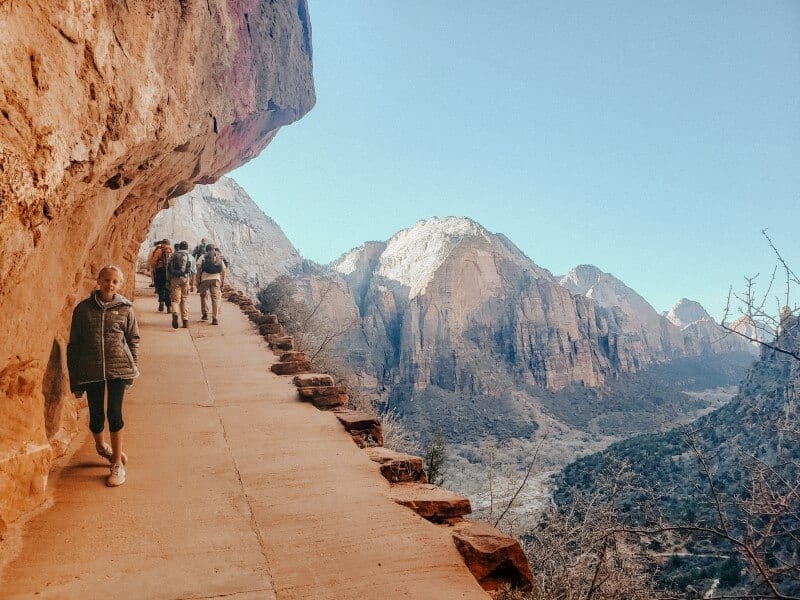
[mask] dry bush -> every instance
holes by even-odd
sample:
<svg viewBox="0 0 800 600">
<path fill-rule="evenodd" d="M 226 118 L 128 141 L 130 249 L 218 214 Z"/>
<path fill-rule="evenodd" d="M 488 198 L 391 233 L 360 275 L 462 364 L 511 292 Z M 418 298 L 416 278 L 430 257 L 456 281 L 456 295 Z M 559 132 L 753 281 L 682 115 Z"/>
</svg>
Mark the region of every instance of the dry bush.
<svg viewBox="0 0 800 600">
<path fill-rule="evenodd" d="M 413 455 L 417 455 L 420 451 L 420 441 L 417 434 L 408 430 L 394 411 L 386 411 L 379 415 L 379 419 L 382 427 L 384 438 L 384 446 L 393 450 Z"/>
<path fill-rule="evenodd" d="M 647 600 L 675 598 L 655 589 L 654 566 L 641 551 L 639 536 L 625 530 L 616 506 L 619 494 L 630 489 L 632 484 L 627 466 L 623 464 L 597 482 L 594 492 L 589 496 L 577 495 L 568 507 L 552 507 L 542 515 L 538 524 L 524 536 L 526 553 L 529 558 L 536 582 L 535 590 L 525 598 L 533 600 Z"/>
</svg>

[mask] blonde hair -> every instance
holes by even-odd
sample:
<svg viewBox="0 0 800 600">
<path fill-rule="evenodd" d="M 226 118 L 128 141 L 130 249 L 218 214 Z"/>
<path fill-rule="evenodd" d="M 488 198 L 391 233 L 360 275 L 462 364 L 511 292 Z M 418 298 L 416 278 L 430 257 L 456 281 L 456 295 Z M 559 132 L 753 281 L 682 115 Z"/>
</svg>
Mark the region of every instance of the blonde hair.
<svg viewBox="0 0 800 600">
<path fill-rule="evenodd" d="M 110 264 L 101 268 L 98 274 L 98 280 L 103 272 L 107 270 L 114 270 L 119 274 L 120 283 L 123 283 L 125 279 L 124 273 L 121 268 L 116 265 Z"/>
</svg>

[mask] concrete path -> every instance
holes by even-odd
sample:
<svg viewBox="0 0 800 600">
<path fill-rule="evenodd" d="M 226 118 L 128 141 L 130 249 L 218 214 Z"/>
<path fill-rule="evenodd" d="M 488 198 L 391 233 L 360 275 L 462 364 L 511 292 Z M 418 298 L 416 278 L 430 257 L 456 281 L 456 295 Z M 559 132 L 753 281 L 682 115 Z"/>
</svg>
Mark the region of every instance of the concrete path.
<svg viewBox="0 0 800 600">
<path fill-rule="evenodd" d="M 225 302 L 220 327 L 192 320 L 189 329 L 172 330 L 169 317 L 157 312 L 152 289 L 137 289 L 136 308 L 142 335 L 140 377 L 125 398 L 126 448 L 129 458 L 127 483 L 118 488 L 106 488 L 107 463 L 96 454 L 88 431 L 78 437 L 51 476 L 50 502 L 24 526 L 19 551 L 0 575 L 0 598 L 30 598 L 197 599 L 201 598 L 260 599 L 483 599 L 487 597 L 463 564 L 446 528 L 433 525 L 388 499 L 389 486 L 363 451 L 357 448 L 332 415 L 298 401 L 289 377 L 277 377 L 268 370 L 275 358 L 237 307 Z M 192 316 L 198 318 L 199 298 L 190 296 Z"/>
</svg>

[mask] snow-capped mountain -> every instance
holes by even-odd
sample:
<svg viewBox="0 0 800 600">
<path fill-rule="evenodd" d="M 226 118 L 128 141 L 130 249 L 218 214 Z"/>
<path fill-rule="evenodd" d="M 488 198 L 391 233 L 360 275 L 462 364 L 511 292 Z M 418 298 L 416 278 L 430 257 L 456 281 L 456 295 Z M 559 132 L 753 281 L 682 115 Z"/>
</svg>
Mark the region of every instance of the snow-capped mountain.
<svg viewBox="0 0 800 600">
<path fill-rule="evenodd" d="M 717 324 L 700 303 L 683 297 L 666 315 L 667 319 L 681 330 L 687 345 L 694 348 L 709 348 L 714 352 L 746 352 L 754 355 L 758 353 L 758 348 L 752 344 L 747 343 L 745 339 L 724 329 Z"/>
<path fill-rule="evenodd" d="M 683 297 L 666 315 L 667 319 L 680 328 L 683 328 L 693 323 L 703 320 L 713 320 L 701 304 L 695 301 Z"/>
<path fill-rule="evenodd" d="M 370 242 L 352 250 L 332 263 L 332 269 L 345 276 L 352 276 L 368 265 L 372 271 L 372 276 L 376 277 L 384 287 L 393 289 L 402 288 L 409 300 L 425 294 L 436 273 L 459 245 L 466 242 L 493 245 L 503 256 L 516 262 L 527 262 L 536 276 L 552 279 L 550 273 L 534 264 L 517 248 L 502 236 L 492 234 L 473 220 L 462 217 L 434 217 L 427 220 L 420 220 L 414 226 L 400 231 L 386 242 Z M 376 263 L 374 255 L 376 244 L 382 244 Z"/>
</svg>

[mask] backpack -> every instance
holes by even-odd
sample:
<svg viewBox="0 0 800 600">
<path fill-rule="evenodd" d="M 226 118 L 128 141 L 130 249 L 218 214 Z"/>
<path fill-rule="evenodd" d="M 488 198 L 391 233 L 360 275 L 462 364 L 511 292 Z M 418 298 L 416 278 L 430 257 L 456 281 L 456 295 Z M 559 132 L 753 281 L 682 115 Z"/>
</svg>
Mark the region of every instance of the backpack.
<svg viewBox="0 0 800 600">
<path fill-rule="evenodd" d="M 196 259 L 198 258 L 206 252 L 206 244 L 198 244 L 194 249 L 192 253 L 193 255 Z"/>
<path fill-rule="evenodd" d="M 178 251 L 173 254 L 168 263 L 168 272 L 174 277 L 184 277 L 188 275 L 189 271 L 189 257 L 188 252 L 182 251 Z"/>
<path fill-rule="evenodd" d="M 166 268 L 169 257 L 172 252 L 171 248 L 163 246 L 157 250 L 158 254 L 155 264 L 155 268 Z"/>
<path fill-rule="evenodd" d="M 222 272 L 223 266 L 223 261 L 221 255 L 215 251 L 205 253 L 202 265 L 202 272 L 210 274 L 218 274 Z"/>
</svg>

